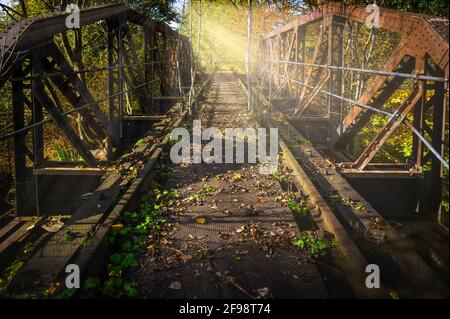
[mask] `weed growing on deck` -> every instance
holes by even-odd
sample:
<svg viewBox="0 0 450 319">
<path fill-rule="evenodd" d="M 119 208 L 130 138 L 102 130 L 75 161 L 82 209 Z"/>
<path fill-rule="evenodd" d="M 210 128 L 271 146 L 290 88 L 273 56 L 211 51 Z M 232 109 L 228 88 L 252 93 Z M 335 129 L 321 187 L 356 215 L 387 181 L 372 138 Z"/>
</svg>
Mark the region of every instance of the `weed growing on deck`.
<svg viewBox="0 0 450 319">
<path fill-rule="evenodd" d="M 214 194 L 217 190 L 216 188 L 210 185 L 206 184 L 204 184 L 202 189 L 201 189 L 199 193 L 200 193 L 207 196 L 208 195 Z"/>
<path fill-rule="evenodd" d="M 312 231 L 305 231 L 297 240 L 292 243 L 295 246 L 301 249 L 305 249 L 315 256 L 324 256 L 328 254 L 330 250 L 336 246 L 335 240 L 330 243 L 321 239 L 317 238 Z"/>
<path fill-rule="evenodd" d="M 290 199 L 287 204 L 290 209 L 291 209 L 293 213 L 304 215 L 307 215 L 309 212 L 309 208 L 305 205 L 301 205 L 294 199 Z"/>
<path fill-rule="evenodd" d="M 108 276 L 102 285 L 96 277 L 90 277 L 84 282 L 83 287 L 87 292 L 100 291 L 104 296 L 114 298 L 123 296 L 128 297 L 135 297 L 138 292 L 133 283 L 126 280 L 125 276 L 127 271 L 139 266 L 136 256 L 140 251 L 146 247 L 148 238 L 151 238 L 153 244 L 158 243 L 164 236 L 163 228 L 167 220 L 164 212 L 166 207 L 173 205 L 175 200 L 179 198 L 179 193 L 175 190 L 162 190 L 156 187 L 151 195 L 141 201 L 140 209 L 136 211 L 129 211 L 122 214 L 120 222 L 114 224 L 108 237 L 107 242 L 118 247 L 115 253 L 110 256 L 107 268 Z"/>
<path fill-rule="evenodd" d="M 30 240 L 24 247 L 22 251 L 19 255 L 9 266 L 5 268 L 4 272 L 0 275 L 0 294 L 1 294 L 5 291 L 12 280 L 22 267 L 24 266 L 25 262 L 30 255 L 31 247 L 32 247 L 32 243 Z"/>
</svg>

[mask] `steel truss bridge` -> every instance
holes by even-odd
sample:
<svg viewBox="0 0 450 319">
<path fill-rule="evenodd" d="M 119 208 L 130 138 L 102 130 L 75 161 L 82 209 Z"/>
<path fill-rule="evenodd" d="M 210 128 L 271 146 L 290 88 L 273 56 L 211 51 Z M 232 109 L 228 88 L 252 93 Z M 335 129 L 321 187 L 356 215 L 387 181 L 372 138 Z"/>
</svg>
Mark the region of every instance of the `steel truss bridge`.
<svg viewBox="0 0 450 319">
<path fill-rule="evenodd" d="M 298 16 L 260 39 L 250 89 L 240 75 L 236 76 L 244 91 L 252 96 L 251 112 L 261 125 L 279 128 L 284 161 L 293 171 L 295 185 L 307 193 L 317 221 L 341 243 L 339 255 L 345 262 L 344 271 L 357 295 L 367 297 L 356 282 L 364 276 L 364 267 L 371 261 L 391 267 L 400 274 L 394 283 L 413 295 L 422 289 L 436 290 L 434 296 L 449 295 L 436 272 L 448 267 L 448 229 L 434 221 L 442 222 L 441 209 L 443 173 L 448 167 L 444 154 L 448 105 L 449 50 L 448 39 L 448 20 L 381 9 L 378 29 L 364 27 L 367 14 L 364 7 L 332 3 L 306 15 Z M 15 213 L 0 229 L 0 268 L 5 267 L 14 251 L 34 236 L 36 228 L 51 216 L 66 215 L 63 230 L 50 235 L 18 273 L 11 286 L 13 290 L 40 291 L 60 277 L 67 262 L 77 263 L 87 273 L 98 271 L 93 261 L 104 257 L 104 244 L 107 234 L 122 212 L 136 204 L 139 196 L 147 192 L 155 175 L 154 168 L 170 143 L 167 132 L 181 124 L 211 79 L 206 75 L 193 76 L 193 54 L 189 39 L 166 26 L 121 5 L 81 10 L 81 28 L 103 24 L 106 30 L 103 52 L 107 54 L 107 66 L 83 65 L 80 50 L 71 43 L 87 43 L 86 33 L 66 28 L 66 12 L 49 16 L 18 19 L 0 35 L 0 87 L 11 91 L 11 123 L 2 131 L 1 142 L 13 140 L 14 155 Z M 388 139 L 406 127 L 412 139 L 412 154 L 402 163 L 386 163 L 376 161 Z M 82 160 L 50 161 L 46 157 L 48 127 L 57 127 Z M 420 236 L 428 243 L 421 252 L 389 221 L 398 219 L 415 220 L 418 215 L 434 222 L 411 228 L 410 234 Z M 374 116 L 383 118 L 381 127 L 359 152 L 354 152 L 357 138 L 369 125 Z M 92 83 L 100 72 L 107 72 L 107 94 L 102 95 Z M 394 39 L 386 56 L 376 59 L 376 49 L 385 38 Z M 386 107 L 400 90 L 409 92 L 399 103 Z M 63 242 L 68 231 L 82 235 L 69 242 Z M 129 108 L 132 100 L 139 109 Z M 357 48 L 363 42 L 363 51 Z"/>
</svg>

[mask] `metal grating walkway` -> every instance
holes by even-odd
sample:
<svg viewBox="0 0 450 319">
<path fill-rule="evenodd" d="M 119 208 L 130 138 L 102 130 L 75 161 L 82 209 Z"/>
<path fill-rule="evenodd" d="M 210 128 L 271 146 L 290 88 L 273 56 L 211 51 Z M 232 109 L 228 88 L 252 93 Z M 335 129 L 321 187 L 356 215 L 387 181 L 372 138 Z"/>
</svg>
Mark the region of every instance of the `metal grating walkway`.
<svg viewBox="0 0 450 319">
<path fill-rule="evenodd" d="M 178 189 L 181 195 L 182 208 L 171 214 L 173 225 L 166 244 L 161 247 L 158 257 L 150 256 L 142 256 L 140 260 L 141 268 L 131 275 L 143 296 L 151 298 L 327 298 L 327 292 L 317 269 L 308 253 L 302 251 L 292 246 L 292 242 L 299 234 L 292 212 L 276 202 L 275 197 L 283 192 L 280 185 L 272 176 L 259 175 L 258 165 L 220 164 L 194 164 L 187 167 L 176 166 L 167 187 Z M 203 128 L 214 126 L 221 128 L 230 127 L 254 127 L 245 109 L 246 103 L 241 91 L 231 74 L 218 74 L 212 83 L 207 99 L 199 108 L 196 118 L 201 119 Z M 204 195 L 201 203 L 190 203 L 185 199 L 198 193 L 206 186 L 214 190 L 210 194 Z"/>
</svg>

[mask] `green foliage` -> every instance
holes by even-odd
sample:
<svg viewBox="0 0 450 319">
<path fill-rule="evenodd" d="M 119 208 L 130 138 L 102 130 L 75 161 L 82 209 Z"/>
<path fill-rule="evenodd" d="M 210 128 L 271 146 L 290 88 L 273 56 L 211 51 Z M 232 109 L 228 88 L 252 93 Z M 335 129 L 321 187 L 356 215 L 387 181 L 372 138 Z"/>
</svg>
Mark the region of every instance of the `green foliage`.
<svg viewBox="0 0 450 319">
<path fill-rule="evenodd" d="M 160 173 L 159 171 L 156 177 L 156 181 L 161 184 L 164 185 L 169 179 L 170 173 L 165 171 L 161 171 Z"/>
<path fill-rule="evenodd" d="M 57 160 L 60 161 L 77 161 L 81 160 L 81 158 L 75 150 L 59 145 L 55 145 L 56 157 Z"/>
<path fill-rule="evenodd" d="M 296 200 L 292 199 L 291 199 L 289 200 L 288 201 L 288 206 L 292 211 L 292 212 L 303 215 L 307 215 L 309 212 L 309 208 L 305 205 L 300 205 Z"/>
<path fill-rule="evenodd" d="M 75 239 L 73 235 L 70 233 L 66 233 L 63 237 L 63 241 L 65 242 L 69 242 L 74 240 Z"/>
<path fill-rule="evenodd" d="M 302 136 L 300 136 L 299 135 L 298 140 L 299 145 L 304 145 L 308 146 L 311 145 L 311 142 Z"/>
<path fill-rule="evenodd" d="M 203 2 L 203 7 L 201 19 L 202 28 L 200 36 L 199 51 L 200 63 L 205 69 L 212 66 L 211 60 L 221 61 L 218 66 L 220 70 L 229 71 L 245 72 L 245 61 L 247 42 L 247 6 L 245 1 L 243 2 L 224 0 L 217 0 L 212 3 Z M 252 31 L 254 39 L 258 39 L 269 32 L 277 22 L 287 21 L 289 16 L 282 14 L 293 8 L 293 4 L 299 1 L 277 1 L 277 5 L 270 5 L 275 1 L 265 2 L 253 2 L 253 24 Z M 193 42 L 196 46 L 198 31 L 198 22 L 199 2 L 194 1 L 193 5 L 192 26 Z M 190 22 L 189 10 L 187 9 L 183 18 L 182 33 L 186 35 L 190 33 Z M 252 60 L 256 62 L 256 56 L 257 44 L 252 47 Z M 272 11 L 266 10 L 272 6 L 275 10 Z"/>
<path fill-rule="evenodd" d="M 176 0 L 87 0 L 83 1 L 74 1 L 82 8 L 87 8 L 97 6 L 102 6 L 116 4 L 121 4 L 133 9 L 158 21 L 165 22 L 177 21 L 178 20 L 176 9 L 174 6 Z M 41 14 L 48 14 L 60 10 L 64 10 L 64 6 L 60 6 L 60 1 L 27 0 L 26 3 L 26 8 L 29 15 L 33 16 Z M 22 11 L 19 5 L 19 0 L 12 0 L 12 6 L 20 12 Z M 62 3 L 70 3 L 70 1 L 62 1 Z"/>
<path fill-rule="evenodd" d="M 150 234 L 156 239 L 160 237 L 166 220 L 164 213 L 166 207 L 174 204 L 174 200 L 180 197 L 178 190 L 163 190 L 156 188 L 151 195 L 142 200 L 138 211 L 124 212 L 121 217 L 121 223 L 116 223 L 112 228 L 107 240 L 118 247 L 115 253 L 110 256 L 109 264 L 107 266 L 108 276 L 101 289 L 103 295 L 109 297 L 117 297 L 123 295 L 131 298 L 137 296 L 138 292 L 132 283 L 125 281 L 124 274 L 127 270 L 135 268 L 139 266 L 136 255 L 141 249 L 145 247 L 146 240 Z"/>
<path fill-rule="evenodd" d="M 394 9 L 398 9 L 402 11 L 405 11 L 421 13 L 438 16 L 449 17 L 449 2 L 446 0 L 412 0 L 408 1 L 398 0 L 380 0 L 382 1 L 377 1 L 378 5 L 382 7 Z"/>
<path fill-rule="evenodd" d="M 287 174 L 281 170 L 277 169 L 271 174 L 272 177 L 280 182 L 290 182 L 292 181 L 292 177 L 288 174 Z"/>
<path fill-rule="evenodd" d="M 449 2 L 446 0 L 410 0 L 406 1 L 402 0 L 376 0 L 377 5 L 383 8 L 395 9 L 403 11 L 420 13 L 425 14 L 445 17 L 449 18 Z M 335 0 L 331 1 L 313 0 L 304 0 L 303 3 L 310 8 L 313 9 L 318 7 L 324 3 L 329 2 L 338 2 Z M 340 2 L 357 5 L 366 5 L 375 2 L 371 0 L 345 0 Z M 297 2 L 296 0 L 291 2 Z"/>
<path fill-rule="evenodd" d="M 293 245 L 302 249 L 307 249 L 311 254 L 316 255 L 322 256 L 326 255 L 331 248 L 335 247 L 336 243 L 329 243 L 323 240 L 316 238 L 313 232 L 307 230 L 302 236 L 292 243 Z"/>
<path fill-rule="evenodd" d="M 76 294 L 77 290 L 76 288 L 65 288 L 60 294 L 55 297 L 55 299 L 68 299 L 72 298 Z"/>
<path fill-rule="evenodd" d="M 187 198 L 187 202 L 190 203 L 198 203 L 202 201 L 202 199 L 201 195 L 197 194 L 193 194 L 195 195 L 192 195 Z"/>
<path fill-rule="evenodd" d="M 23 266 L 25 261 L 21 260 L 15 260 L 11 265 L 6 268 L 4 272 L 0 278 L 0 293 L 2 293 L 7 287 L 11 281 L 17 273 Z"/>
<path fill-rule="evenodd" d="M 398 292 L 394 291 L 390 291 L 389 294 L 392 300 L 393 299 L 395 300 L 400 299 Z"/>
<path fill-rule="evenodd" d="M 128 297 L 132 298 L 137 296 L 138 292 L 137 290 L 132 283 L 126 282 L 123 285 L 123 290 L 125 295 Z"/>
<path fill-rule="evenodd" d="M 137 296 L 138 292 L 137 290 L 132 283 L 126 281 L 119 277 L 110 277 L 105 283 L 103 289 L 103 294 L 108 297 L 112 298 L 117 297 L 118 293 L 125 295 L 127 297 L 132 298 Z"/>
<path fill-rule="evenodd" d="M 103 287 L 102 289 L 103 295 L 104 295 L 111 298 L 116 297 L 118 293 L 123 286 L 123 280 L 121 277 L 115 276 L 110 276 L 105 282 Z"/>
<path fill-rule="evenodd" d="M 100 284 L 100 280 L 96 277 L 90 277 L 88 278 L 87 278 L 83 285 L 83 289 L 87 290 L 92 289 L 93 289 L 97 288 Z"/>
<path fill-rule="evenodd" d="M 165 200 L 170 202 L 171 200 L 175 199 L 179 199 L 180 196 L 178 190 L 166 190 L 162 191 L 159 189 L 155 189 L 156 196 L 156 200 L 161 202 Z"/>
<path fill-rule="evenodd" d="M 24 266 L 25 262 L 29 257 L 31 252 L 31 248 L 34 242 L 30 241 L 25 244 L 25 245 L 22 251 L 12 263 L 4 269 L 4 270 L 0 275 L 0 295 L 5 291 L 12 280 L 22 267 Z"/>
<path fill-rule="evenodd" d="M 277 180 L 281 180 L 283 176 L 281 172 L 281 170 L 280 172 L 277 168 L 272 174 L 272 177 Z"/>
<path fill-rule="evenodd" d="M 216 188 L 213 186 L 208 184 L 204 184 L 202 188 L 195 194 L 188 196 L 185 200 L 189 203 L 200 203 L 205 200 L 206 196 L 208 196 L 217 192 L 217 188 Z"/>
<path fill-rule="evenodd" d="M 204 184 L 202 190 L 200 192 L 201 194 L 206 195 L 210 195 L 216 192 L 217 190 L 216 188 L 210 185 L 206 184 Z"/>
</svg>

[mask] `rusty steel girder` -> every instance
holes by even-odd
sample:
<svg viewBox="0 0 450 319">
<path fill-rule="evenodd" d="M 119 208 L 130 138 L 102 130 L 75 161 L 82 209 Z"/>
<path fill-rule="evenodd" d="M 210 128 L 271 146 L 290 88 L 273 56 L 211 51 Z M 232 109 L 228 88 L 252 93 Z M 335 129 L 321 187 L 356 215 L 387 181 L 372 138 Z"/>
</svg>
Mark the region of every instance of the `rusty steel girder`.
<svg viewBox="0 0 450 319">
<path fill-rule="evenodd" d="M 108 65 L 99 69 L 108 73 L 108 96 L 96 102 L 85 81 L 85 72 L 100 72 L 95 65 L 80 69 L 80 64 L 76 65 L 70 42 L 65 37 L 70 30 L 66 26 L 67 12 L 45 17 L 32 17 L 23 19 L 13 24 L 0 35 L 0 59 L 1 63 L 0 88 L 8 81 L 12 82 L 13 98 L 12 102 L 14 130 L 11 135 L 14 139 L 16 190 L 16 210 L 19 215 L 33 215 L 38 213 L 37 199 L 39 190 L 40 178 L 33 176 L 33 170 L 46 168 L 49 164 L 44 158 L 44 131 L 43 124 L 47 122 L 43 113 L 44 109 L 73 148 L 80 156 L 86 166 L 95 167 L 112 159 L 112 149 L 120 147 L 122 140 L 122 123 L 125 118 L 124 99 L 128 92 L 134 97 L 144 115 L 154 114 L 158 112 L 153 102 L 153 91 L 162 96 L 173 96 L 179 93 L 175 61 L 180 59 L 181 69 L 181 84 L 189 85 L 188 67 L 190 59 L 190 44 L 186 37 L 180 35 L 167 26 L 122 5 L 113 5 L 80 10 L 80 27 L 106 21 L 107 38 Z M 130 25 L 140 26 L 142 33 L 142 42 L 131 35 Z M 67 59 L 55 37 L 61 35 L 65 46 L 70 59 Z M 32 115 L 32 122 L 25 123 L 25 112 L 28 107 Z M 28 133 L 31 133 L 33 150 L 28 150 Z M 142 46 L 144 51 L 142 56 L 136 52 Z M 106 102 L 107 108 L 101 108 L 101 102 Z M 177 47 L 181 41 L 183 49 Z M 75 167 L 81 163 L 74 162 Z M 80 31 L 81 42 L 83 33 Z M 52 167 L 59 164 L 51 163 Z"/>
<path fill-rule="evenodd" d="M 448 39 L 449 35 L 447 19 L 429 17 L 401 12 L 394 10 L 380 9 L 380 27 L 399 34 L 401 38 L 409 40 L 408 50 L 414 56 L 424 56 L 427 52 L 431 57 L 444 72 L 446 77 L 448 77 L 449 71 L 449 48 Z M 328 3 L 311 13 L 306 15 L 302 15 L 294 19 L 290 22 L 271 32 L 266 37 L 266 39 L 272 39 L 287 32 L 290 32 L 299 27 L 313 23 L 328 16 L 337 16 L 364 24 L 368 14 L 367 13 L 364 6 L 349 6 L 339 3 Z"/>
<path fill-rule="evenodd" d="M 388 139 L 401 124 L 406 124 L 413 137 L 412 154 L 401 169 L 414 174 L 421 174 L 424 165 L 431 163 L 431 187 L 427 190 L 436 206 L 440 199 L 442 182 L 446 110 L 448 101 L 449 53 L 448 20 L 380 8 L 379 27 L 386 34 L 394 34 L 398 42 L 380 69 L 354 68 L 349 72 L 348 67 L 354 61 L 346 61 L 344 40 L 347 25 L 364 25 L 369 14 L 364 6 L 348 6 L 341 3 L 329 3 L 308 14 L 298 16 L 265 36 L 260 43 L 259 55 L 268 61 L 257 70 L 257 77 L 268 79 L 264 92 L 270 92 L 269 100 L 276 95 L 284 94 L 286 98 L 293 97 L 297 98 L 294 108 L 284 111 L 291 122 L 306 130 L 306 134 L 312 130 L 319 133 L 311 135 L 313 140 L 340 155 L 336 157 L 337 162 L 343 162 L 339 166 L 354 173 L 367 171 L 371 163 Z M 385 125 L 360 153 L 352 156 L 351 149 L 356 136 L 369 124 L 372 117 L 378 111 L 388 118 Z M 346 92 L 345 72 L 369 74 L 371 78 L 362 85 L 362 91 Z M 409 86 L 409 95 L 396 110 L 386 110 L 385 105 L 400 88 L 405 88 L 407 78 L 413 84 Z M 313 37 L 311 29 L 319 24 L 320 28 L 317 37 L 309 41 L 315 44 L 307 57 L 304 37 Z M 284 45 L 283 40 L 290 37 L 296 41 L 293 45 Z M 350 93 L 356 99 L 344 97 Z M 354 33 L 348 32 L 350 42 Z M 299 41 L 301 33 L 304 40 Z M 407 117 L 413 118 L 412 123 Z"/>
</svg>

